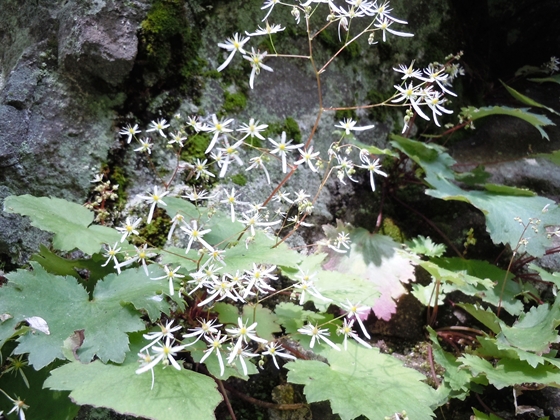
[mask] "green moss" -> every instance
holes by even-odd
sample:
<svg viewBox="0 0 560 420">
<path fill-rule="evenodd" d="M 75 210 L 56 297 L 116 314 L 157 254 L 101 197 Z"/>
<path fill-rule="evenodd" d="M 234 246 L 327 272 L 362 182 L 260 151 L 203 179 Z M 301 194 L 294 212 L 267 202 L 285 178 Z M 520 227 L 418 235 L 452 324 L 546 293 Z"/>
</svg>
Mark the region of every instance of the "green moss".
<svg viewBox="0 0 560 420">
<path fill-rule="evenodd" d="M 386 106 L 379 106 L 379 107 L 368 108 L 368 117 L 373 120 L 378 121 L 385 121 L 389 116 L 390 108 Z M 391 95 L 387 94 L 384 94 L 372 88 L 367 94 L 366 99 L 369 103 L 373 104 L 377 104 L 382 102 L 386 100 Z"/>
<path fill-rule="evenodd" d="M 156 208 L 152 222 L 146 225 L 141 229 L 139 231 L 139 237 L 146 241 L 150 247 L 155 247 L 162 248 L 165 244 L 167 240 L 167 235 L 171 226 L 171 220 L 163 210 Z M 134 245 L 140 245 L 145 243 L 139 239 L 139 242 Z"/>
<path fill-rule="evenodd" d="M 116 206 L 118 210 L 123 209 L 126 204 L 128 197 L 126 190 L 130 183 L 130 182 L 123 168 L 116 166 L 109 169 L 109 178 L 114 186 L 115 184 L 119 186 L 118 190 L 116 192 L 118 197 L 116 201 Z"/>
<path fill-rule="evenodd" d="M 200 45 L 200 39 L 198 31 L 193 30 L 185 12 L 184 0 L 155 0 L 145 19 L 141 24 L 139 52 L 137 62 L 142 63 L 142 73 L 143 82 L 149 87 L 156 86 L 166 88 L 178 88 L 192 95 L 199 91 L 201 83 L 200 73 L 203 62 L 197 55 L 197 51 Z"/>
<path fill-rule="evenodd" d="M 302 142 L 302 137 L 300 129 L 295 119 L 291 117 L 287 117 L 283 122 L 279 123 L 271 123 L 267 129 L 264 133 L 264 137 L 272 137 L 279 136 L 282 132 L 286 132 L 286 136 L 287 140 L 293 139 L 294 143 L 298 143 L 298 144 Z"/>
<path fill-rule="evenodd" d="M 357 118 L 357 115 L 355 110 L 337 110 L 335 113 L 335 119 L 336 121 L 340 121 L 344 119 L 348 119 L 350 118 L 354 120 L 358 119 Z"/>
<path fill-rule="evenodd" d="M 226 114 L 233 113 L 237 113 L 241 111 L 246 108 L 247 102 L 247 97 L 242 92 L 230 93 L 225 90 L 224 95 L 224 99 L 223 110 Z"/>
<path fill-rule="evenodd" d="M 240 186 L 245 186 L 247 183 L 247 178 L 242 174 L 236 174 L 231 177 L 232 182 Z"/>
<path fill-rule="evenodd" d="M 194 135 L 189 138 L 184 147 L 181 153 L 181 159 L 184 161 L 191 162 L 195 159 L 205 159 L 205 153 L 204 153 L 210 142 L 208 135 L 200 133 Z"/>
<path fill-rule="evenodd" d="M 383 220 L 382 225 L 380 230 L 382 234 L 386 235 L 390 237 L 396 241 L 401 243 L 405 241 L 405 237 L 403 233 L 400 229 L 391 218 L 385 217 Z"/>
</svg>

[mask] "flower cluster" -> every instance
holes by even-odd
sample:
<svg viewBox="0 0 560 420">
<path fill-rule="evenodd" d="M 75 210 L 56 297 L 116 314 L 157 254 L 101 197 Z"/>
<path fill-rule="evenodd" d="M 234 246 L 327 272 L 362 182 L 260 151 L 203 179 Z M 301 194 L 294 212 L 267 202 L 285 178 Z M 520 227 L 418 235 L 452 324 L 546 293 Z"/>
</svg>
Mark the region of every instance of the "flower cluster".
<svg viewBox="0 0 560 420">
<path fill-rule="evenodd" d="M 409 66 L 401 65 L 393 70 L 402 74 L 402 84 L 393 86 L 397 91 L 391 102 L 394 103 L 401 103 L 408 106 L 411 112 L 408 111 L 404 119 L 403 133 L 408 130 L 411 116 L 414 112 L 422 118 L 426 120 L 430 121 L 430 117 L 426 114 L 422 108 L 429 108 L 432 114 L 432 118 L 435 124 L 439 127 L 438 116 L 445 114 L 451 114 L 454 112 L 442 106 L 449 100 L 444 95 L 456 96 L 456 94 L 449 89 L 452 80 L 464 72 L 460 66 L 452 64 L 444 65 L 437 63 L 433 63 L 422 70 L 414 68 L 414 60 Z"/>
</svg>

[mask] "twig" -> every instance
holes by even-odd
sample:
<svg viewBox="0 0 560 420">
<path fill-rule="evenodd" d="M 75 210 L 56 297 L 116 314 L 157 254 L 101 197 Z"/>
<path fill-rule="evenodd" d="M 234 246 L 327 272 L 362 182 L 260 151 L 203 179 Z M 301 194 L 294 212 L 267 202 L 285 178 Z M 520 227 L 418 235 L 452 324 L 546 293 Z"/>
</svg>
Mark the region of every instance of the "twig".
<svg viewBox="0 0 560 420">
<path fill-rule="evenodd" d="M 228 384 L 224 384 L 224 386 L 227 391 L 240 398 L 255 405 L 265 408 L 280 410 L 295 410 L 307 407 L 307 404 L 303 403 L 285 404 L 280 404 L 272 403 L 260 400 L 247 395 L 237 390 Z"/>
<path fill-rule="evenodd" d="M 220 379 L 214 378 L 216 382 L 218 385 L 219 389 L 223 396 L 229 413 L 232 419 L 233 420 L 237 420 L 234 412 L 228 397 L 227 394 L 226 390 L 223 383 Z"/>
</svg>

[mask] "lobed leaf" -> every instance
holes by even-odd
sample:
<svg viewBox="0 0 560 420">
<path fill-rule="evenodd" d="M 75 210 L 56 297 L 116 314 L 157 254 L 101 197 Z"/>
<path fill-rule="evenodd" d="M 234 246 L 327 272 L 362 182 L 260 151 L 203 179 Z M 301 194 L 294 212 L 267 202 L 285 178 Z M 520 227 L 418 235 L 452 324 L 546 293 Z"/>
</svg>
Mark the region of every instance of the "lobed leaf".
<svg viewBox="0 0 560 420">
<path fill-rule="evenodd" d="M 47 272 L 38 264 L 31 263 L 33 271 L 20 270 L 7 275 L 9 281 L 2 289 L 0 296 L 0 306 L 3 312 L 11 315 L 15 321 L 0 324 L 0 331 L 7 327 L 13 329 L 13 322 L 21 322 L 32 316 L 39 316 L 47 322 L 51 334 L 36 333 L 19 336 L 15 354 L 29 353 L 29 362 L 38 370 L 55 360 L 64 358 L 62 350 L 63 342 L 77 331 L 82 330 L 85 338 L 77 354 L 83 362 L 88 362 L 95 356 L 104 361 L 122 362 L 129 347 L 128 332 L 144 330 L 145 326 L 138 312 L 129 303 L 140 309 L 146 309 L 152 319 L 156 319 L 162 311 L 169 311 L 169 304 L 163 300 L 159 301 L 152 298 L 160 292 L 167 290 L 167 285 L 162 285 L 147 278 L 141 269 L 128 269 L 120 276 L 112 274 L 99 282 L 90 301 L 87 291 L 72 277 L 55 276 Z"/>
<path fill-rule="evenodd" d="M 412 369 L 406 368 L 396 358 L 380 353 L 378 349 L 367 349 L 349 341 L 347 351 L 337 352 L 331 349 L 324 353 L 328 360 L 329 364 L 314 360 L 299 360 L 287 363 L 284 367 L 288 370 L 288 382 L 304 385 L 304 393 L 308 402 L 329 401 L 333 412 L 340 415 L 343 420 L 348 420 L 363 416 L 372 419 L 382 419 L 405 410 L 410 418 L 428 419 L 434 416 L 432 409 L 437 403 L 435 391 L 423 382 L 424 376 Z"/>
<path fill-rule="evenodd" d="M 150 390 L 151 384 L 150 372 L 138 375 L 134 372 L 139 366 L 135 363 L 128 363 L 121 365 L 104 364 L 98 361 L 87 364 L 77 362 L 69 363 L 51 372 L 51 376 L 45 382 L 45 387 L 54 390 L 70 391 L 70 398 L 79 405 L 90 405 L 96 407 L 107 407 L 119 413 L 157 420 L 182 420 L 186 417 L 199 420 L 215 420 L 214 411 L 223 398 L 217 390 L 215 381 L 208 377 L 192 371 L 183 369 L 179 371 L 170 367 L 163 369 L 161 365 L 154 367 L 155 379 L 154 388 Z"/>
<path fill-rule="evenodd" d="M 29 195 L 9 196 L 4 200 L 4 212 L 15 213 L 30 217 L 32 225 L 42 230 L 54 233 L 53 246 L 62 251 L 70 251 L 78 249 L 89 255 L 99 252 L 103 244 L 112 244 L 120 240 L 121 234 L 116 230 L 104 226 L 92 225 L 94 218 L 94 213 L 80 205 L 63 199 L 42 197 L 36 197 Z"/>
</svg>

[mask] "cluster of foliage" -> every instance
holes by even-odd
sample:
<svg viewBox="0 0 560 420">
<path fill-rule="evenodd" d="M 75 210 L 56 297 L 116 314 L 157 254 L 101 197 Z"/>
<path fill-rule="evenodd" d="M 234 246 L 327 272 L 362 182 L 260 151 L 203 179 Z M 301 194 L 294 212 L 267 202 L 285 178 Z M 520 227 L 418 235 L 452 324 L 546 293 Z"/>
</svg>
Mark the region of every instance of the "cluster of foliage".
<svg viewBox="0 0 560 420">
<path fill-rule="evenodd" d="M 171 420 L 184 418 L 211 419 L 218 404 L 229 396 L 225 388 L 230 377 L 245 380 L 265 369 L 285 369 L 288 383 L 302 385 L 307 403 L 326 401 L 341 418 L 425 419 L 433 417 L 436 408 L 453 398 L 463 398 L 489 384 L 499 388 L 529 383 L 560 387 L 560 366 L 555 351 L 560 305 L 556 298 L 548 302 L 512 268 L 516 255 L 539 257 L 550 251 L 551 238 L 560 234 L 554 225 L 560 211 L 554 202 L 525 190 L 486 183 L 487 175 L 482 169 L 458 174 L 452 168 L 454 161 L 441 145 L 407 138 L 416 117 L 435 121 L 452 112 L 442 105 L 452 93 L 450 81 L 462 71 L 455 62 L 461 55 L 450 56 L 445 64 L 432 63 L 423 70 L 401 64 L 396 70 L 402 78 L 393 96 L 381 103 L 344 108 L 356 110 L 385 105 L 406 107 L 401 135 L 392 136 L 390 150 L 361 145 L 352 132 L 372 129 L 349 118 L 340 121 L 326 157 L 314 150 L 314 135 L 327 108 L 322 106 L 321 79 L 332 61 L 362 36 L 370 45 L 393 36 L 413 36 L 392 27 L 407 23 L 393 16 L 388 2 L 352 1 L 341 7 L 332 2 L 311 1 L 289 5 L 295 22 L 306 26 L 309 42 L 308 55 L 285 55 L 277 53 L 272 35 L 285 29 L 267 22 L 275 7 L 287 7 L 284 3 L 268 0 L 264 27 L 244 37 L 237 34 L 219 46 L 230 53 L 218 70 L 224 70 L 239 52 L 251 65 L 249 84 L 253 87 L 262 70 L 273 71 L 264 61 L 270 56 L 307 59 L 316 75 L 320 106 L 316 121 L 303 143 L 292 144 L 284 132 L 274 140 L 261 135 L 268 126 L 252 119 L 236 128 L 233 118 L 218 119 L 217 115 L 153 120 L 143 136 L 138 124 L 125 127 L 120 134 L 156 169 L 150 158 L 155 149 L 177 160 L 167 179 L 155 171 L 162 183 L 138 198 L 146 208 L 141 217 L 130 216 L 117 228 L 93 222 L 107 220 L 104 202 L 114 198 L 114 189 L 101 175 L 95 179 L 101 198 L 86 208 L 59 198 L 12 196 L 5 199 L 4 211 L 30 217 L 32 225 L 53 233 L 52 250 L 42 246 L 28 268 L 9 273 L 0 294 L 0 346 L 3 358 L 0 386 L 12 407 L 9 414 L 34 418 L 72 419 L 80 405 L 100 406 L 140 417 Z M 325 239 L 304 253 L 289 248 L 285 239 L 306 226 L 320 191 L 333 174 L 339 183 L 356 182 L 359 171 L 368 174 L 372 192 L 376 192 L 375 176 L 388 183 L 399 168 L 415 174 L 431 197 L 467 202 L 484 213 L 491 240 L 513 250 L 510 266 L 505 270 L 487 262 L 444 256 L 446 248 L 420 236 L 405 246 L 385 236 L 343 224 L 325 227 Z M 434 390 L 423 375 L 373 347 L 364 321 L 371 312 L 387 321 L 396 311 L 395 299 L 408 291 L 403 287 L 420 267 L 431 275 L 430 285 L 412 285 L 412 293 L 434 313 L 447 294 L 456 291 L 476 297 L 478 304 L 459 305 L 481 323 L 481 328 L 456 331 L 428 329 L 434 360 L 445 369 Z M 259 174 L 272 191 L 262 204 L 243 201 L 243 189 L 226 189 L 211 180 L 225 177 L 234 165 Z M 542 133 L 551 120 L 524 108 L 464 108 L 460 126 L 469 126 L 480 117 L 496 114 L 514 115 L 534 125 Z M 336 26 L 341 48 L 321 67 L 313 57 L 314 38 Z M 166 245 L 156 248 L 138 233 L 140 224 L 150 225 L 164 211 L 170 219 Z M 296 170 L 322 175 L 316 195 L 284 191 Z M 253 37 L 268 36 L 272 53 L 244 47 Z M 183 149 L 204 141 L 204 154 L 185 164 Z M 556 288 L 560 278 L 533 265 L 529 268 Z M 312 28 L 310 17 L 325 12 L 327 24 L 320 28 Z M 533 107 L 540 105 L 508 87 L 515 98 Z M 267 167 L 276 164 L 282 179 L 273 179 Z M 457 344 L 458 336 L 470 343 L 466 349 Z M 248 166 L 242 160 L 251 155 Z"/>
</svg>

